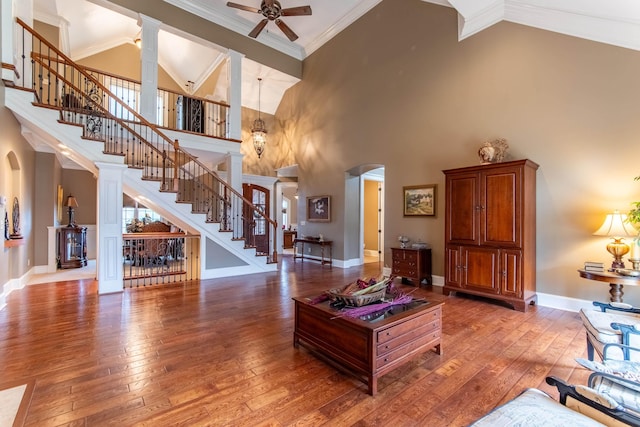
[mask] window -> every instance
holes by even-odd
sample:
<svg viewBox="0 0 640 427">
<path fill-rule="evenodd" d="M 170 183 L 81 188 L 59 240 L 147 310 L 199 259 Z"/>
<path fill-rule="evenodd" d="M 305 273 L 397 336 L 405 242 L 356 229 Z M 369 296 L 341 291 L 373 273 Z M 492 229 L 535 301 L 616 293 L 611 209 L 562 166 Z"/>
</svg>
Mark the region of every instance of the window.
<svg viewBox="0 0 640 427">
<path fill-rule="evenodd" d="M 290 199 L 283 198 L 282 203 L 282 228 L 284 229 L 288 228 L 289 224 L 288 216 L 289 200 Z"/>
<path fill-rule="evenodd" d="M 109 88 L 110 91 L 125 104 L 138 113 L 140 113 L 139 104 L 140 106 L 140 93 L 138 85 L 131 87 L 127 87 L 117 84 L 111 84 Z M 116 102 L 116 100 L 110 98 L 109 103 L 109 112 L 118 118 L 130 121 L 134 121 L 135 117 L 133 113 L 120 104 Z M 164 112 L 164 100 L 160 92 L 158 92 L 157 99 L 157 125 L 163 126 L 165 121 Z"/>
<path fill-rule="evenodd" d="M 120 85 L 112 84 L 109 89 L 114 95 L 136 112 L 138 112 L 137 104 L 139 106 L 139 92 L 134 89 L 126 88 Z M 109 112 L 118 118 L 125 120 L 133 121 L 135 118 L 131 112 L 118 103 L 114 99 L 110 98 L 109 101 Z"/>
<path fill-rule="evenodd" d="M 156 221 L 162 221 L 162 216 L 148 208 L 144 208 L 124 207 L 122 211 L 122 233 L 128 233 L 127 229 L 127 225 L 130 225 L 135 218 L 141 221 L 145 224 Z"/>
</svg>

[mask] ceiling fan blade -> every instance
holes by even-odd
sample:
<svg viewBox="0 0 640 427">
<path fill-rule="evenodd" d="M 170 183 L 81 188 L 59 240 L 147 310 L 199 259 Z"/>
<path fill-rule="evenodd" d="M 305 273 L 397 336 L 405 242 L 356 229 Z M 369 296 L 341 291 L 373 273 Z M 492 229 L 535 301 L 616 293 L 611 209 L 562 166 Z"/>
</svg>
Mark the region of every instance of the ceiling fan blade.
<svg viewBox="0 0 640 427">
<path fill-rule="evenodd" d="M 276 18 L 275 22 L 276 24 L 281 30 L 289 39 L 290 41 L 294 41 L 298 38 L 297 34 L 295 34 L 291 28 L 286 25 L 282 20 Z"/>
<path fill-rule="evenodd" d="M 261 32 L 267 24 L 268 23 L 268 19 L 263 19 L 263 20 L 259 22 L 249 34 L 249 37 L 256 38 Z"/>
<path fill-rule="evenodd" d="M 284 16 L 293 16 L 312 15 L 312 11 L 310 6 L 302 6 L 298 7 L 295 7 L 283 9 L 281 11 L 281 15 Z"/>
<path fill-rule="evenodd" d="M 261 13 L 261 10 L 256 8 L 243 5 L 232 2 L 227 2 L 227 6 L 230 7 L 235 8 L 246 11 L 257 13 Z"/>
</svg>

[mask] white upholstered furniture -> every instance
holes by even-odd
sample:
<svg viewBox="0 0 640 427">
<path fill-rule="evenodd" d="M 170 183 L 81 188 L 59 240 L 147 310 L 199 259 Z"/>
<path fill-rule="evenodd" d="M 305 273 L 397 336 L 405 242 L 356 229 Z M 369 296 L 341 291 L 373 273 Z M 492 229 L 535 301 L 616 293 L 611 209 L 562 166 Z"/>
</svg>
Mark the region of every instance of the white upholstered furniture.
<svg viewBox="0 0 640 427">
<path fill-rule="evenodd" d="M 587 345 L 587 355 L 589 360 L 594 360 L 594 352 L 603 360 L 606 345 L 609 359 L 619 359 L 640 361 L 640 353 L 629 349 L 629 347 L 640 348 L 640 310 L 623 303 L 608 303 L 594 302 L 595 309 L 581 309 L 579 313 L 586 331 Z M 618 345 L 630 346 L 625 348 Z"/>
</svg>

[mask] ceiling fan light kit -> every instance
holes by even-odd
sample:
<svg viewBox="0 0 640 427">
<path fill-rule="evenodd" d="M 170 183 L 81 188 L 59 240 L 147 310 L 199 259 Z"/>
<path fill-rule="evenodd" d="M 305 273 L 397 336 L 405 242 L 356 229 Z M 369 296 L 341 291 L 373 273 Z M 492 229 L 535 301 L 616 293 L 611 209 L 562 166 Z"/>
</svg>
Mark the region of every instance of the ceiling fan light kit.
<svg viewBox="0 0 640 427">
<path fill-rule="evenodd" d="M 296 33 L 284 22 L 279 18 L 286 16 L 298 16 L 311 15 L 312 11 L 310 6 L 302 6 L 282 9 L 280 2 L 276 0 L 262 0 L 260 8 L 251 7 L 232 2 L 227 2 L 227 6 L 245 11 L 262 14 L 265 18 L 260 21 L 248 35 L 253 38 L 257 38 L 269 21 L 273 21 L 287 37 L 291 41 L 295 41 L 298 37 Z"/>
</svg>

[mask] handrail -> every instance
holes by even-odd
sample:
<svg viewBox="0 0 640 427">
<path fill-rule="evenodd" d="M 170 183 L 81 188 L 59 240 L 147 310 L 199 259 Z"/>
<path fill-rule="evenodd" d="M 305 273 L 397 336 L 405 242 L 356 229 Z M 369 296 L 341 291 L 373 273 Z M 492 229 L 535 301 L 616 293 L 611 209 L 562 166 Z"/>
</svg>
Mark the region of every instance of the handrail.
<svg viewBox="0 0 640 427">
<path fill-rule="evenodd" d="M 158 101 L 157 108 L 158 127 L 170 129 L 178 129 L 182 132 L 186 132 L 206 136 L 210 136 L 236 142 L 242 142 L 236 139 L 229 138 L 227 124 L 230 105 L 224 102 L 215 101 L 185 93 L 158 87 L 157 92 Z M 105 72 L 92 68 L 79 65 L 83 69 L 103 82 L 105 86 L 111 87 L 112 83 L 128 92 L 132 90 L 141 93 L 141 82 L 133 79 Z"/>
<path fill-rule="evenodd" d="M 207 222 L 220 222 L 222 230 L 233 231 L 233 239 L 245 239 L 246 246 L 255 246 L 255 235 L 245 235 L 245 231 L 253 228 L 243 226 L 247 221 L 254 222 L 254 217 L 264 220 L 272 229 L 268 251 L 272 249 L 270 262 L 277 262 L 277 222 L 228 184 L 196 158 L 180 147 L 179 143 L 170 139 L 154 124 L 147 120 L 108 89 L 88 71 L 74 62 L 20 19 L 16 18 L 19 25 L 32 35 L 33 39 L 57 56 L 43 55 L 42 50 L 31 52 L 29 56 L 33 64 L 37 64 L 48 72 L 47 76 L 38 75 L 40 87 L 36 87 L 36 68 L 33 66 L 33 91 L 42 98 L 47 91 L 48 100 L 39 99 L 39 102 L 72 113 L 68 116 L 81 123 L 86 131 L 105 140 L 105 153 L 123 155 L 130 166 L 152 171 L 145 178 L 162 181 L 161 191 L 177 191 L 179 201 L 190 202 L 195 213 L 205 213 Z M 102 104 L 106 98 L 134 120 L 128 120 L 118 117 Z M 67 95 L 73 97 L 75 93 L 81 94 L 83 103 L 79 105 L 71 104 L 64 106 Z M 143 147 L 148 147 L 155 156 L 155 161 Z M 55 76 L 55 84 L 48 77 Z M 52 104 L 50 97 L 52 90 L 54 97 Z M 65 77 L 68 70 L 70 77 Z M 158 175 L 161 169 L 162 178 Z M 166 177 L 167 171 L 172 172 Z"/>
<path fill-rule="evenodd" d="M 7 69 L 13 71 L 17 78 L 21 77 L 20 76 L 16 68 L 13 64 L 10 64 L 3 62 L 0 64 L 2 65 L 2 69 Z"/>
<path fill-rule="evenodd" d="M 80 64 L 76 64 L 78 67 L 83 69 L 88 72 L 93 72 L 117 79 L 126 81 L 137 84 L 141 84 L 141 81 L 122 76 L 115 74 L 107 72 Z M 186 95 L 192 98 L 216 104 L 222 106 L 226 107 L 230 107 L 229 104 L 222 101 L 215 101 L 189 94 L 185 93 L 178 92 L 174 90 L 158 87 L 158 90 L 174 93 L 180 95 Z"/>
</svg>

